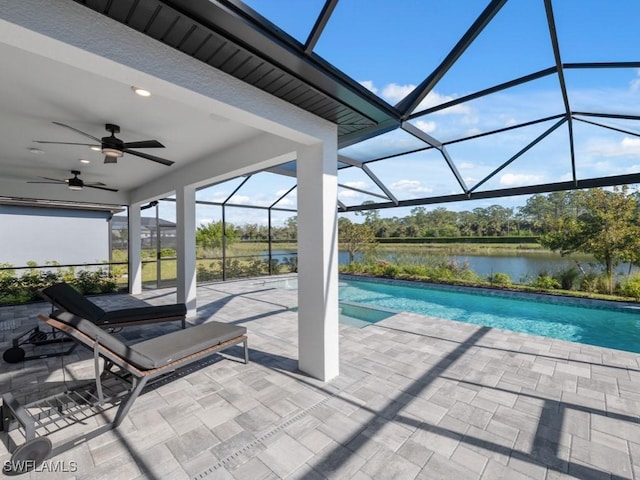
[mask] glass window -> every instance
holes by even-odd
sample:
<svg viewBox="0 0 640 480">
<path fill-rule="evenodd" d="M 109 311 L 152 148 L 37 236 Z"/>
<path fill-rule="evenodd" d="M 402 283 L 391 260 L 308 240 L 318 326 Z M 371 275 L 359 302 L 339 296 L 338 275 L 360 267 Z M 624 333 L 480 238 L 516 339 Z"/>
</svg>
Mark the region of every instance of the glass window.
<svg viewBox="0 0 640 480">
<path fill-rule="evenodd" d="M 640 115 L 640 69 L 571 69 L 565 71 L 565 77 L 569 99 L 572 111 L 627 114 Z"/>
<path fill-rule="evenodd" d="M 427 151 L 409 154 L 392 159 L 377 162 L 373 162 L 368 165 L 371 170 L 399 200 L 422 198 L 462 193 L 462 189 L 458 183 L 439 150 L 433 149 Z"/>
<path fill-rule="evenodd" d="M 574 132 L 576 155 L 576 171 L 579 179 L 613 176 L 640 172 L 640 138 L 580 122 L 574 122 Z"/>
</svg>

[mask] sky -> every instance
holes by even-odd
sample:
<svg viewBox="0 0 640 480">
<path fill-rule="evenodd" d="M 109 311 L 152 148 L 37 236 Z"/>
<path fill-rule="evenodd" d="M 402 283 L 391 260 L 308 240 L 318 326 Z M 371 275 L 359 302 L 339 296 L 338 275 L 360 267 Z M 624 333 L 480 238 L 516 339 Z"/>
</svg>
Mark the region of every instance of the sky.
<svg viewBox="0 0 640 480">
<path fill-rule="evenodd" d="M 401 100 L 437 67 L 487 4 L 489 0 L 340 0 L 314 51 L 392 106 Z M 509 0 L 414 112 L 556 65 L 543 0 Z M 562 62 L 638 61 L 640 4 L 637 0 L 556 0 L 552 2 Z M 412 120 L 414 125 L 442 142 L 564 113 L 564 105 L 558 75 L 553 75 Z M 631 133 L 621 133 L 574 120 L 573 124 L 578 179 L 640 172 L 640 121 L 616 120 L 584 117 Z M 640 69 L 636 68 L 565 70 L 570 108 L 574 111 L 639 115 L 640 111 Z M 439 152 L 430 150 L 369 164 L 371 169 L 400 200 L 460 193 L 461 189 Z M 568 128 L 564 123 L 488 181 L 477 187 L 477 191 L 572 180 Z M 503 163 L 521 152 L 529 143 L 553 127 L 557 120 L 446 146 L 467 187 L 475 186 Z M 245 0 L 247 4 L 303 44 L 323 5 L 322 0 Z M 423 144 L 405 132 L 398 130 L 341 150 L 342 154 L 362 161 L 402 152 Z M 231 202 L 270 205 L 294 184 L 294 179 L 259 173 L 237 192 Z M 339 183 L 377 193 L 382 193 L 361 170 L 351 168 L 339 171 Z M 469 210 L 494 204 L 513 207 L 525 204 L 527 196 L 445 204 L 451 210 Z M 198 192 L 198 200 L 221 201 L 233 192 L 239 179 Z M 266 223 L 266 211 L 235 209 L 226 219 L 235 223 Z M 358 205 L 365 201 L 381 199 L 339 188 L 339 200 L 348 205 Z M 202 208 L 197 212 L 199 224 L 220 219 L 219 208 Z M 409 209 L 382 209 L 381 216 L 405 216 Z M 279 206 L 296 208 L 295 190 L 280 202 Z M 275 224 L 294 214 L 284 213 L 273 220 Z"/>
</svg>

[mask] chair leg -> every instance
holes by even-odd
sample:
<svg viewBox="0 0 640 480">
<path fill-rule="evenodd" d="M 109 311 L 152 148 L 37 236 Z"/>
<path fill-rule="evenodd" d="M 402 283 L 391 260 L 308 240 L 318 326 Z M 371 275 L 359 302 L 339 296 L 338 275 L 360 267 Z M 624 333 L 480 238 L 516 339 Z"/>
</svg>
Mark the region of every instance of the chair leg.
<svg viewBox="0 0 640 480">
<path fill-rule="evenodd" d="M 148 378 L 144 377 L 134 381 L 134 385 L 132 385 L 132 390 L 126 399 L 121 404 L 118 410 L 114 419 L 113 424 L 114 428 L 119 426 L 122 421 L 126 416 L 129 410 L 139 395 L 146 384 Z"/>
<path fill-rule="evenodd" d="M 249 357 L 248 344 L 248 340 L 246 337 L 243 341 L 244 349 L 244 363 L 247 364 L 249 363 Z"/>
</svg>

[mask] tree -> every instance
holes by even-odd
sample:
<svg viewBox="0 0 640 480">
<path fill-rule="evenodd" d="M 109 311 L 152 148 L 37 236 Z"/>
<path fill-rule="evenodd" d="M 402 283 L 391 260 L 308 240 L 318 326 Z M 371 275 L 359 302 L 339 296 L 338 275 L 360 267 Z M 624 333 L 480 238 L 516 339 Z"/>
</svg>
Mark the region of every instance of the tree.
<svg viewBox="0 0 640 480">
<path fill-rule="evenodd" d="M 366 249 L 371 248 L 376 244 L 376 239 L 372 227 L 365 223 L 361 224 L 353 223 L 346 217 L 340 217 L 338 224 L 339 241 L 342 245 L 349 255 L 349 264 L 353 263 L 356 253 L 365 251 Z"/>
<path fill-rule="evenodd" d="M 627 193 L 628 189 L 625 185 L 621 188 L 615 187 L 613 191 L 608 191 L 598 188 L 577 192 L 577 206 L 584 212 L 577 217 L 569 213 L 556 219 L 556 230 L 541 237 L 540 244 L 564 255 L 575 252 L 591 253 L 597 261 L 603 263 L 608 282 L 609 293 L 613 293 L 613 275 L 615 266 L 622 261 L 628 261 L 634 258 L 635 253 L 640 245 L 640 226 L 638 226 L 636 213 L 637 207 L 635 197 Z"/>
<path fill-rule="evenodd" d="M 217 222 L 211 222 L 207 224 L 201 224 L 196 231 L 196 244 L 200 247 L 210 249 L 221 248 L 223 244 L 223 223 L 219 221 Z M 230 223 L 226 223 L 224 231 L 224 237 L 226 237 L 226 245 L 228 246 L 235 242 L 237 236 L 234 225 Z"/>
</svg>

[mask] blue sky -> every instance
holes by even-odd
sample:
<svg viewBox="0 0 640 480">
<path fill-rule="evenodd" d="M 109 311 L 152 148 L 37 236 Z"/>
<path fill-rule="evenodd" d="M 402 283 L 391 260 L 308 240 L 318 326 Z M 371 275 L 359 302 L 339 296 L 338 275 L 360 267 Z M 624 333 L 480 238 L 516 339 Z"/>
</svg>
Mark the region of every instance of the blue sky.
<svg viewBox="0 0 640 480">
<path fill-rule="evenodd" d="M 392 105 L 400 101 L 438 65 L 487 4 L 487 0 L 398 0 L 340 0 L 314 51 Z M 436 86 L 416 111 L 555 65 L 543 0 L 510 0 Z M 639 61 L 640 30 L 637 26 L 640 4 L 637 0 L 553 0 L 553 5 L 562 62 Z M 565 112 L 557 75 L 553 75 L 413 120 L 413 124 L 442 142 Z M 572 111 L 639 114 L 640 110 L 640 68 L 567 70 L 565 76 Z M 574 122 L 577 178 L 608 176 L 640 171 L 640 137 Z M 401 199 L 460 193 L 460 188 L 440 155 L 433 150 L 370 164 L 371 170 Z M 571 166 L 566 123 L 477 190 L 571 180 Z M 446 147 L 468 186 L 473 186 L 555 123 L 546 123 Z M 324 3 L 319 0 L 246 0 L 247 4 L 303 43 Z M 367 159 L 408 149 L 417 142 L 408 134 L 397 131 L 340 151 L 353 158 Z M 232 201 L 268 205 L 292 185 L 294 180 L 261 173 L 251 187 L 243 188 Z M 354 168 L 339 173 L 339 183 L 381 193 L 368 177 Z M 445 204 L 454 210 L 464 210 L 498 203 L 508 207 L 524 205 L 525 197 Z M 198 198 L 220 201 L 231 193 L 239 181 L 232 181 L 200 192 Z M 238 211 L 236 223 L 266 223 L 266 213 L 258 211 Z M 338 198 L 349 206 L 376 199 L 341 188 Z M 640 134 L 640 121 L 593 120 Z M 198 213 L 199 223 L 220 218 L 211 208 Z M 380 212 L 384 216 L 404 216 L 409 209 L 391 209 Z M 283 200 L 282 206 L 295 206 L 295 192 Z"/>
</svg>

